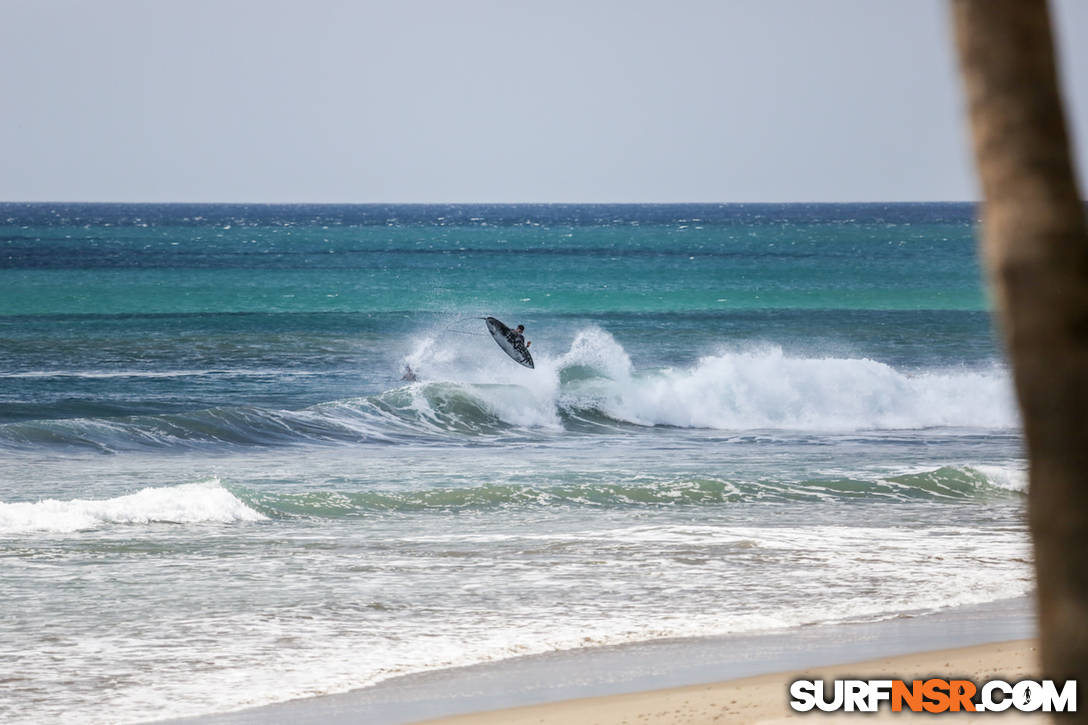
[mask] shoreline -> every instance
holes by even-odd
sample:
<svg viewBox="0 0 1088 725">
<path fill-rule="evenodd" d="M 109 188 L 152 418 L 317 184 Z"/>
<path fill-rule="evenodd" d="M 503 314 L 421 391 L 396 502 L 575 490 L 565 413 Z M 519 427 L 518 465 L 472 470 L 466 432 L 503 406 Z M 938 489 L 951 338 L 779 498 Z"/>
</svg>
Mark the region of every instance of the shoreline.
<svg viewBox="0 0 1088 725">
<path fill-rule="evenodd" d="M 977 682 L 993 679 L 1012 681 L 1037 677 L 1039 666 L 1036 639 L 1023 639 L 974 646 L 872 659 L 859 662 L 808 668 L 706 684 L 579 699 L 451 716 L 417 722 L 413 725 L 602 725 L 617 725 L 642 721 L 674 723 L 678 725 L 707 725 L 721 721 L 732 723 L 777 723 L 797 717 L 815 717 L 825 721 L 853 717 L 882 721 L 908 717 L 933 717 L 928 713 L 892 713 L 886 705 L 878 713 L 796 713 L 789 708 L 789 684 L 797 679 L 878 678 L 907 680 L 932 676 L 952 676 Z M 1004 714 L 1004 719 L 1026 717 L 1037 723 L 1049 721 L 1037 713 L 1019 713 L 1011 711 Z M 958 713 L 956 722 L 978 722 L 978 715 Z"/>
<path fill-rule="evenodd" d="M 928 613 L 907 613 L 874 622 L 809 626 L 782 631 L 704 638 L 663 640 L 549 653 L 397 676 L 360 689 L 215 714 L 155 721 L 171 725 L 262 725 L 266 723 L 402 725 L 421 722 L 470 723 L 495 711 L 532 710 L 535 721 L 552 716 L 535 708 L 557 707 L 567 717 L 566 703 L 628 698 L 640 702 L 654 693 L 665 694 L 699 688 L 727 686 L 731 682 L 764 677 L 781 679 L 786 672 L 903 657 L 925 657 L 955 650 L 1031 639 L 1036 635 L 1031 601 L 1028 596 Z M 941 672 L 945 660 L 935 661 L 929 672 Z M 786 707 L 785 688 L 778 704 Z M 597 703 L 590 708 L 599 717 Z"/>
</svg>

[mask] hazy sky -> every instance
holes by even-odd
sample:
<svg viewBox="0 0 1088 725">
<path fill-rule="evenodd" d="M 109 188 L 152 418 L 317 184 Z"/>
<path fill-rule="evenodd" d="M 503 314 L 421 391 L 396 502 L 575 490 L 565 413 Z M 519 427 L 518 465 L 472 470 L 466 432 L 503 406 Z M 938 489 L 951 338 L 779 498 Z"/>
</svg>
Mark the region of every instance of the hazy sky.
<svg viewBox="0 0 1088 725">
<path fill-rule="evenodd" d="M 944 0 L 719 0 L 482 2 L 473 0 L 364 2 L 239 0 L 119 1 L 0 0 L 0 200 L 336 202 L 546 202 L 960 200 L 976 198 Z M 1066 0 L 1056 4 L 1066 89 L 1082 178 L 1088 156 L 1088 1 Z"/>
</svg>

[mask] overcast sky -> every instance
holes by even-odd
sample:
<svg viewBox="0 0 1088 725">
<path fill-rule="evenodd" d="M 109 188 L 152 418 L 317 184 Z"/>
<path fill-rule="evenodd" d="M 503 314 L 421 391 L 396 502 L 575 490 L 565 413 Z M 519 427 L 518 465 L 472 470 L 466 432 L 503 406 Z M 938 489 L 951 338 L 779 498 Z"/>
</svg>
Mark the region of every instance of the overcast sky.
<svg viewBox="0 0 1088 725">
<path fill-rule="evenodd" d="M 944 0 L 719 0 L 482 2 L 473 0 L 360 2 L 239 0 L 117 1 L 0 0 L 0 200 L 332 202 L 669 202 L 964 200 L 976 198 Z M 1088 1 L 1066 0 L 1055 4 L 1067 96 L 1082 175 L 1088 162 Z"/>
</svg>

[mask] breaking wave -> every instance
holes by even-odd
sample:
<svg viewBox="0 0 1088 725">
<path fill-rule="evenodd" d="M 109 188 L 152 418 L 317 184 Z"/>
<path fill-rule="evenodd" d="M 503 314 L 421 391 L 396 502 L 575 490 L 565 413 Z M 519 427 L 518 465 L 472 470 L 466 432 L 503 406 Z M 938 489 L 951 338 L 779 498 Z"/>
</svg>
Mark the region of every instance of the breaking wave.
<svg viewBox="0 0 1088 725">
<path fill-rule="evenodd" d="M 164 523 L 179 524 L 210 523 L 230 523 L 263 520 L 265 516 L 250 508 L 215 479 L 202 482 L 169 487 L 146 488 L 135 493 L 102 500 L 77 499 L 64 501 L 50 499 L 34 502 L 0 503 L 0 535 L 13 535 L 37 532 L 66 533 L 96 529 L 111 525 Z"/>
<path fill-rule="evenodd" d="M 997 467 L 945 466 L 938 469 L 893 475 L 824 477 L 801 481 L 739 482 L 713 478 L 659 478 L 616 482 L 597 481 L 541 486 L 501 484 L 406 490 L 373 490 L 288 492 L 224 485 L 218 479 L 167 487 L 153 487 L 109 499 L 46 500 L 0 504 L 0 537 L 36 533 L 71 533 L 115 526 L 157 524 L 230 524 L 276 519 L 338 519 L 392 512 L 397 513 L 560 506 L 605 508 L 707 506 L 749 502 L 787 502 L 865 499 L 871 501 L 902 502 L 1016 498 L 1024 492 L 1025 478 L 1022 471 Z"/>
<path fill-rule="evenodd" d="M 433 338 L 425 338 L 407 358 L 420 380 L 374 395 L 319 404 L 298 411 L 252 407 L 226 407 L 171 414 L 19 421 L 0 426 L 0 447 L 72 446 L 109 452 L 148 448 L 190 447 L 211 444 L 270 446 L 302 443 L 440 441 L 626 429 L 665 426 L 737 432 L 761 430 L 835 432 L 933 429 L 1014 430 L 1018 425 L 1008 374 L 1003 368 L 904 371 L 871 359 L 787 356 L 779 347 L 723 351 L 703 357 L 689 367 L 637 371 L 623 347 L 607 332 L 592 327 L 577 334 L 567 352 L 557 357 L 540 356 L 535 370 L 495 363 L 494 350 L 436 344 Z"/>
</svg>

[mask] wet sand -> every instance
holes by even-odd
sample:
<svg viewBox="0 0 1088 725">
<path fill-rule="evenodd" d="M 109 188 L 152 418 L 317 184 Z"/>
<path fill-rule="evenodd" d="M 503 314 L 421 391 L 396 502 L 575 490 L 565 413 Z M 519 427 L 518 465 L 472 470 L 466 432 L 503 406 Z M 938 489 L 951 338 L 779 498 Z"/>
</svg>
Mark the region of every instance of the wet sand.
<svg viewBox="0 0 1088 725">
<path fill-rule="evenodd" d="M 933 717 L 929 714 L 893 713 L 885 709 L 878 715 L 863 713 L 795 713 L 788 706 L 789 683 L 797 679 L 874 678 L 899 679 L 925 678 L 929 676 L 952 676 L 980 682 L 992 679 L 1002 679 L 1012 682 L 1038 676 L 1036 640 L 1026 639 L 960 648 L 881 658 L 827 667 L 818 667 L 726 681 L 718 683 L 572 700 L 429 720 L 426 725 L 633 725 L 640 723 L 664 723 L 680 725 L 709 725 L 713 723 L 770 723 L 799 718 L 815 718 L 825 722 L 863 718 L 866 722 Z M 1002 722 L 1029 718 L 1036 723 L 1046 722 L 1046 715 L 1008 712 L 999 716 Z M 955 715 L 956 723 L 992 721 L 994 714 L 964 714 Z"/>
</svg>

